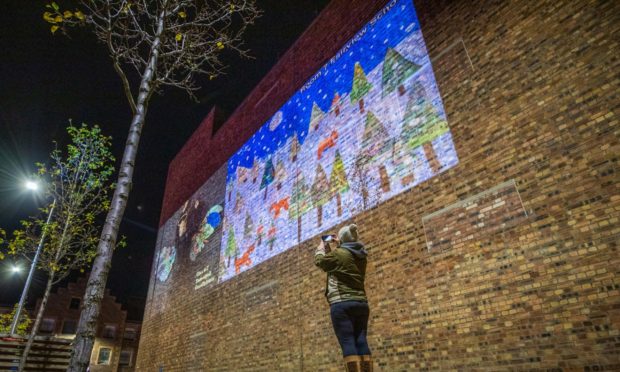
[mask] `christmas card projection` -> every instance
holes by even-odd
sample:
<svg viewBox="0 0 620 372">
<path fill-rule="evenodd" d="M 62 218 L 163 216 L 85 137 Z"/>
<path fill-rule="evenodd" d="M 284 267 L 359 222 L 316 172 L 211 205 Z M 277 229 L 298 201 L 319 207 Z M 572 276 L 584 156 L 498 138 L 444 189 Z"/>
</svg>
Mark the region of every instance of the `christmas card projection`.
<svg viewBox="0 0 620 372">
<path fill-rule="evenodd" d="M 173 246 L 165 246 L 159 251 L 159 255 L 156 259 L 157 265 L 156 274 L 158 281 L 165 282 L 169 276 L 176 258 L 176 248 Z"/>
<path fill-rule="evenodd" d="M 220 281 L 228 279 L 373 206 L 409 189 L 458 163 L 442 102 L 413 5 L 411 0 L 394 0 L 383 9 L 264 124 L 228 162 L 223 231 L 220 260 Z"/>
<path fill-rule="evenodd" d="M 220 205 L 214 205 L 206 213 L 197 233 L 192 238 L 191 244 L 190 259 L 191 261 L 195 261 L 197 256 L 204 248 L 209 239 L 221 222 L 221 214 L 224 208 Z"/>
</svg>

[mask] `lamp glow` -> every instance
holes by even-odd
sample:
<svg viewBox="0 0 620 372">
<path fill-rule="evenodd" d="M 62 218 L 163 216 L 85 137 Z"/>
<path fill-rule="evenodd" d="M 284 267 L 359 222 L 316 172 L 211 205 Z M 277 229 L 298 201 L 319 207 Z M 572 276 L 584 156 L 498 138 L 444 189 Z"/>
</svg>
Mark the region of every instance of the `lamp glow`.
<svg viewBox="0 0 620 372">
<path fill-rule="evenodd" d="M 29 180 L 30 181 L 26 181 L 25 184 L 26 189 L 33 191 L 34 191 L 38 190 L 39 186 L 37 182 Z"/>
<path fill-rule="evenodd" d="M 21 272 L 21 267 L 17 266 L 18 265 L 13 265 L 11 268 L 11 272 L 13 273 L 17 273 Z"/>
</svg>

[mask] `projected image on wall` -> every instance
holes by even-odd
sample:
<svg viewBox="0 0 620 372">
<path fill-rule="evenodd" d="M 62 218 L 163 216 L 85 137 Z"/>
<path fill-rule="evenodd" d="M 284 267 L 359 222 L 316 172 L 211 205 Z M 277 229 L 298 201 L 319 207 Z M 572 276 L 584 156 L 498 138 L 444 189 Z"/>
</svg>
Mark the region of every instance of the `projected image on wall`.
<svg viewBox="0 0 620 372">
<path fill-rule="evenodd" d="M 220 280 L 226 280 L 331 227 L 434 176 L 458 163 L 442 102 L 413 5 L 410 0 L 391 1 L 263 125 L 228 162 L 225 208 L 225 218 L 220 259 Z"/>
<path fill-rule="evenodd" d="M 156 275 L 159 281 L 164 282 L 168 279 L 176 258 L 176 248 L 173 246 L 164 246 L 159 252 L 156 258 L 157 266 L 156 271 Z"/>
</svg>

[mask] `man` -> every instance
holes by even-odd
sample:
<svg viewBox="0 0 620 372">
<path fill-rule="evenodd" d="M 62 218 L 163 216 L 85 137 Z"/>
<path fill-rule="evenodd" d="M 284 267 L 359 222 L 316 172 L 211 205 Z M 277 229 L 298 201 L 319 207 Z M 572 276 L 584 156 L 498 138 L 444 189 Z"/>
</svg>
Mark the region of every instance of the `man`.
<svg viewBox="0 0 620 372">
<path fill-rule="evenodd" d="M 351 224 L 340 229 L 337 238 L 333 236 L 323 236 L 320 243 L 315 252 L 315 265 L 327 273 L 327 282 L 325 292 L 327 300 L 330 305 L 330 313 L 333 327 L 342 350 L 346 372 L 352 372 L 362 371 L 372 372 L 373 368 L 370 350 L 367 341 L 367 328 L 369 316 L 369 308 L 364 287 L 365 274 L 367 262 L 367 252 L 358 240 L 357 225 Z M 336 243 L 336 248 L 331 250 L 329 241 Z"/>
</svg>

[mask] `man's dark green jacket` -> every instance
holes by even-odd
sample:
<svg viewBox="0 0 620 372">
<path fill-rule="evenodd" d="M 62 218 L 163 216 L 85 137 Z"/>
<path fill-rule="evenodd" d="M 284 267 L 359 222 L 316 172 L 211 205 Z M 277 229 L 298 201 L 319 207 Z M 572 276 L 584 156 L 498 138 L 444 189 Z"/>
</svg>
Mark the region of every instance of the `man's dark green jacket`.
<svg viewBox="0 0 620 372">
<path fill-rule="evenodd" d="M 325 294 L 329 303 L 332 304 L 345 301 L 357 300 L 358 301 L 367 301 L 364 286 L 365 275 L 367 262 L 367 252 L 364 248 L 363 244 L 358 242 L 349 242 L 347 243 L 342 243 L 339 247 L 328 253 L 319 248 L 315 254 L 315 265 L 320 268 L 328 274 Z"/>
</svg>

